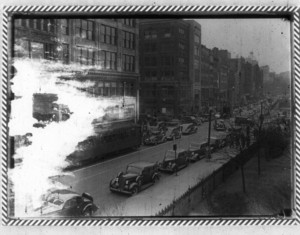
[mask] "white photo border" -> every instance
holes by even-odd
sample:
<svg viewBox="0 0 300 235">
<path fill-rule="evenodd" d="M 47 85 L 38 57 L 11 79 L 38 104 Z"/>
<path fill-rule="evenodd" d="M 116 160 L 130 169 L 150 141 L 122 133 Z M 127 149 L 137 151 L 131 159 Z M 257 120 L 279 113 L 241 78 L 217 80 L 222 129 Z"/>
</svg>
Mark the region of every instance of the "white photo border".
<svg viewBox="0 0 300 235">
<path fill-rule="evenodd" d="M 1 122 L 2 150 L 1 154 L 2 194 L 2 224 L 9 226 L 117 226 L 205 226 L 240 225 L 300 225 L 300 119 L 300 7 L 296 6 L 201 6 L 193 5 L 189 6 L 171 5 L 159 5 L 145 6 L 141 5 L 129 6 L 96 6 L 58 6 L 3 6 L 2 11 L 2 80 L 2 113 Z M 19 13 L 26 15 L 41 13 L 52 14 L 57 12 L 64 14 L 76 13 L 93 14 L 97 14 L 101 13 L 110 14 L 152 14 L 150 15 L 161 14 L 190 14 L 202 16 L 213 15 L 217 17 L 221 14 L 248 16 L 251 15 L 280 15 L 285 14 L 291 16 L 291 43 L 292 81 L 294 85 L 292 87 L 292 111 L 294 116 L 293 125 L 295 132 L 294 136 L 293 155 L 293 164 L 292 171 L 294 183 L 293 199 L 294 203 L 293 214 L 291 218 L 219 218 L 172 217 L 174 218 L 158 217 L 152 217 L 146 218 L 142 217 L 124 218 L 110 218 L 72 219 L 56 218 L 26 219 L 10 218 L 8 214 L 8 141 L 9 137 L 8 130 L 8 104 L 9 100 L 8 93 L 9 68 L 10 64 L 9 49 L 10 31 L 9 26 L 10 14 Z"/>
</svg>

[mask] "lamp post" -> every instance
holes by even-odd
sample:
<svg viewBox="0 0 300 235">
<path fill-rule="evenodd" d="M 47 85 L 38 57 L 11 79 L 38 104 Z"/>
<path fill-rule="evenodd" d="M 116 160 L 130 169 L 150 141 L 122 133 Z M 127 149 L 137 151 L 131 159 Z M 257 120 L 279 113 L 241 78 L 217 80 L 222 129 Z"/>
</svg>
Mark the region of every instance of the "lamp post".
<svg viewBox="0 0 300 235">
<path fill-rule="evenodd" d="M 211 155 L 210 150 L 210 143 L 211 129 L 211 119 L 212 111 L 210 108 L 209 113 L 209 121 L 208 136 L 208 142 L 207 140 L 208 145 L 207 153 L 207 157 L 209 160 L 211 156 L 210 153 Z"/>
</svg>

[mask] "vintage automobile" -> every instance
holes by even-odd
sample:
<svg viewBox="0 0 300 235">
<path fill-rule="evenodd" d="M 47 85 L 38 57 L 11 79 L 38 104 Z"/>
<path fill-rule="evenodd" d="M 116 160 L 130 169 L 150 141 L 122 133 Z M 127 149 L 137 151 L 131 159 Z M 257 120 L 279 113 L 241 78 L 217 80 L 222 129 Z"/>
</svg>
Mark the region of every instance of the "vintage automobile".
<svg viewBox="0 0 300 235">
<path fill-rule="evenodd" d="M 187 135 L 192 134 L 197 132 L 198 128 L 195 124 L 191 123 L 187 123 L 189 124 L 184 124 L 180 125 L 182 126 L 182 133 L 183 135 Z"/>
<path fill-rule="evenodd" d="M 185 116 L 182 118 L 182 122 L 183 124 L 192 123 L 196 125 L 201 125 L 201 120 L 197 118 L 194 116 Z"/>
<path fill-rule="evenodd" d="M 174 173 L 183 168 L 188 166 L 189 162 L 189 151 L 188 151 L 184 149 L 177 149 L 176 153 L 176 155 L 174 150 L 168 150 L 165 155 L 163 161 L 159 163 L 159 170 L 161 171 Z"/>
<path fill-rule="evenodd" d="M 138 161 L 128 165 L 125 172 L 120 172 L 117 177 L 111 180 L 110 185 L 110 190 L 113 192 L 118 192 L 133 195 L 137 194 L 140 191 L 152 185 L 159 180 L 160 176 L 158 169 L 158 164 L 150 162 L 142 161 Z"/>
<path fill-rule="evenodd" d="M 170 140 L 177 139 L 181 138 L 181 128 L 180 126 L 176 126 L 174 127 L 168 127 L 168 130 L 166 132 L 166 136 L 167 140 Z"/>
<path fill-rule="evenodd" d="M 226 131 L 226 126 L 223 119 L 218 119 L 220 120 L 216 120 L 214 124 L 214 129 L 217 131 Z"/>
<path fill-rule="evenodd" d="M 144 140 L 144 144 L 147 145 L 156 145 L 160 143 L 163 143 L 167 141 L 167 136 L 166 138 L 165 132 L 157 130 L 156 131 L 152 131 L 149 137 L 148 137 Z"/>
<path fill-rule="evenodd" d="M 73 217 L 86 217 L 91 216 L 99 209 L 93 202 L 93 197 L 85 192 L 81 195 L 68 189 L 55 189 L 57 190 L 52 190 L 43 196 L 43 205 L 34 210 L 42 216 L 52 216 Z"/>
<path fill-rule="evenodd" d="M 225 135 L 222 135 L 218 136 L 214 136 L 210 137 L 210 145 L 213 149 L 213 151 L 215 151 L 222 148 L 226 146 L 226 135 L 224 136 Z"/>
<path fill-rule="evenodd" d="M 208 142 L 206 141 L 200 143 L 192 142 L 189 147 L 189 153 L 190 151 L 189 160 L 191 162 L 195 162 L 205 157 L 205 155 L 208 149 Z M 214 147 L 212 146 L 210 146 L 210 151 L 212 152 L 214 151 Z"/>
</svg>

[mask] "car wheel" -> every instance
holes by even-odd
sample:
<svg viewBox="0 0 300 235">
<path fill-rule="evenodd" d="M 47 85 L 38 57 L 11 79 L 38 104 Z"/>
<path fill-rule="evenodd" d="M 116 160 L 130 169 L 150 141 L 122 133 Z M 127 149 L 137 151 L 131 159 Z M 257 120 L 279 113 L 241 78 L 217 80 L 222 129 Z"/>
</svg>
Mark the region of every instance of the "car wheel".
<svg viewBox="0 0 300 235">
<path fill-rule="evenodd" d="M 84 218 L 85 217 L 89 217 L 92 216 L 93 212 L 92 214 L 92 209 L 91 208 L 87 208 L 83 213 Z"/>
<path fill-rule="evenodd" d="M 159 180 L 158 176 L 154 176 L 153 180 L 153 184 L 154 184 Z"/>
<path fill-rule="evenodd" d="M 138 187 L 136 186 L 134 186 L 131 191 L 131 195 L 136 195 L 138 192 Z"/>
</svg>

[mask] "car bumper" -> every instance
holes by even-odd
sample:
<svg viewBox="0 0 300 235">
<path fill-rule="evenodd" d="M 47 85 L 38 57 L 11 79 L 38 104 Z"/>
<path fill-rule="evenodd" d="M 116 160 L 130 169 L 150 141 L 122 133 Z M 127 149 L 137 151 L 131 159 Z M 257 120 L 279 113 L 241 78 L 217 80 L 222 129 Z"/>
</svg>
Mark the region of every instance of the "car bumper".
<svg viewBox="0 0 300 235">
<path fill-rule="evenodd" d="M 131 195 L 131 192 L 128 190 L 122 189 L 111 187 L 110 186 L 110 190 L 113 192 L 121 193 L 124 194 Z"/>
<path fill-rule="evenodd" d="M 165 168 L 163 167 L 159 167 L 159 171 L 163 172 L 174 173 L 175 172 L 173 168 L 168 168 L 170 167 Z"/>
</svg>

